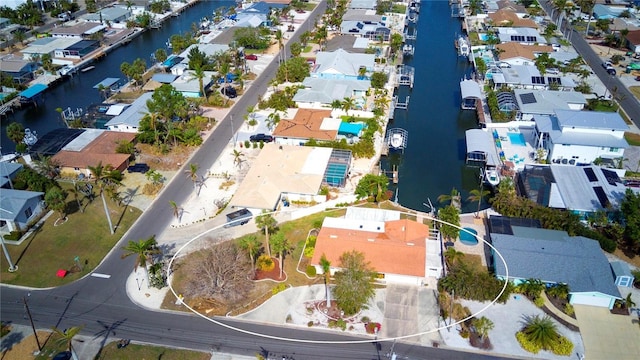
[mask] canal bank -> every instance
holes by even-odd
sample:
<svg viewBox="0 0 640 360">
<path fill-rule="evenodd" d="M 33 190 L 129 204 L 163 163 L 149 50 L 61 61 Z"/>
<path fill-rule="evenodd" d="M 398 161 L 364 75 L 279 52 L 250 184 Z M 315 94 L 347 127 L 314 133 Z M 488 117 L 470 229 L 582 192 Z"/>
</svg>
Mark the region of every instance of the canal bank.
<svg viewBox="0 0 640 360">
<path fill-rule="evenodd" d="M 74 77 L 47 90 L 44 96 L 44 102 L 40 102 L 37 107 L 28 107 L 17 111 L 2 120 L 2 125 L 0 141 L 3 153 L 14 152 L 15 144 L 7 138 L 5 129 L 8 124 L 15 121 L 32 130 L 41 136 L 52 130 L 65 126 L 56 108 L 66 109 L 70 107 L 73 112 L 77 109 L 86 109 L 89 105 L 101 102 L 102 98 L 100 92 L 93 87 L 107 77 L 125 78 L 120 69 L 120 65 L 124 62 L 131 62 L 138 58 L 144 59 L 150 67 L 150 56 L 157 48 L 166 48 L 166 41 L 171 35 L 182 33 L 191 29 L 192 22 L 198 24 L 204 16 L 211 16 L 215 10 L 221 7 L 227 8 L 235 5 L 235 1 L 202 0 L 192 6 L 185 8 L 179 16 L 167 19 L 159 29 L 151 29 L 132 39 L 126 44 L 118 47 L 107 55 L 94 63 L 95 69 L 84 73 L 79 73 Z"/>
<path fill-rule="evenodd" d="M 407 86 L 401 86 L 397 91 L 399 103 L 411 96 L 407 110 L 397 109 L 393 120 L 389 123 L 388 128 L 402 128 L 408 131 L 408 142 L 404 153 L 393 153 L 381 159 L 381 167 L 388 170 L 398 166 L 398 202 L 406 207 L 422 211 L 430 211 L 427 205 L 430 199 L 434 206 L 439 207 L 437 197 L 442 194 L 449 194 L 454 187 L 462 193 L 463 205 L 463 212 L 471 212 L 477 209 L 477 203 L 472 204 L 466 200 L 471 190 L 479 188 L 478 169 L 466 166 L 464 162 L 465 148 L 465 130 L 478 127 L 475 112 L 459 110 L 461 99 L 459 85 L 461 79 L 470 75 L 473 70 L 470 63 L 457 55 L 454 45 L 456 35 L 462 32 L 460 20 L 452 17 L 449 5 L 444 1 L 423 1 L 420 5 L 419 19 L 416 25 L 417 33 L 414 56 L 406 57 L 404 64 L 415 68 L 415 82 L 412 90 Z"/>
</svg>

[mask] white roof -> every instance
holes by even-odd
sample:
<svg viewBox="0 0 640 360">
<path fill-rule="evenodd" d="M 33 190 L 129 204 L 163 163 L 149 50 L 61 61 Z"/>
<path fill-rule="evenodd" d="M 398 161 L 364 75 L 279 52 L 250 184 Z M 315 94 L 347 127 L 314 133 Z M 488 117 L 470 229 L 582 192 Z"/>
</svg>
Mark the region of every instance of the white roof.
<svg viewBox="0 0 640 360">
<path fill-rule="evenodd" d="M 357 76 L 359 73 L 359 69 L 364 66 L 368 69 L 374 69 L 375 55 L 371 54 L 361 54 L 349 53 L 342 49 L 338 49 L 332 52 L 317 52 L 315 73 L 331 73 L 352 76 Z"/>
<path fill-rule="evenodd" d="M 61 149 L 61 151 L 80 151 L 102 134 L 107 130 L 99 129 L 91 129 L 87 128 L 78 136 Z"/>
<path fill-rule="evenodd" d="M 119 115 L 123 112 L 125 108 L 129 106 L 129 104 L 116 104 L 110 106 L 106 113 L 106 115 L 115 116 Z"/>
<path fill-rule="evenodd" d="M 79 38 L 65 38 L 49 37 L 47 38 L 42 38 L 38 39 L 33 42 L 26 48 L 22 50 L 23 53 L 32 54 L 49 54 L 59 49 L 64 49 L 77 43 L 83 40 Z"/>
<path fill-rule="evenodd" d="M 339 118 L 324 118 L 321 124 L 320 129 L 321 130 L 338 130 L 343 119 Z"/>
</svg>

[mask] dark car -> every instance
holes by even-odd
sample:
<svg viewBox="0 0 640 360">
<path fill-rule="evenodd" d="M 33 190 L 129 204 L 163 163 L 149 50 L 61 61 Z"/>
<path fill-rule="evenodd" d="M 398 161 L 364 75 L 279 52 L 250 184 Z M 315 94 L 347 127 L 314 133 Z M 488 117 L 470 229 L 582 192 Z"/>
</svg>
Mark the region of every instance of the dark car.
<svg viewBox="0 0 640 360">
<path fill-rule="evenodd" d="M 233 98 L 237 97 L 237 93 L 236 89 L 231 86 L 227 86 L 225 87 L 224 87 L 220 90 L 222 94 L 228 97 L 229 98 Z"/>
<path fill-rule="evenodd" d="M 266 142 L 271 142 L 274 140 L 273 136 L 260 133 L 261 134 L 257 134 L 250 136 L 250 141 L 253 142 L 261 142 L 259 141 Z"/>
<path fill-rule="evenodd" d="M 150 169 L 148 165 L 145 163 L 137 163 L 137 164 L 130 166 L 126 170 L 130 173 L 138 172 L 139 173 L 146 173 Z"/>
<path fill-rule="evenodd" d="M 53 357 L 53 360 L 70 360 L 72 357 L 72 353 L 69 351 L 64 351 L 55 355 L 55 357 Z"/>
<path fill-rule="evenodd" d="M 245 54 L 245 59 L 248 60 L 258 60 L 258 56 L 254 54 L 247 54 L 246 56 Z"/>
</svg>

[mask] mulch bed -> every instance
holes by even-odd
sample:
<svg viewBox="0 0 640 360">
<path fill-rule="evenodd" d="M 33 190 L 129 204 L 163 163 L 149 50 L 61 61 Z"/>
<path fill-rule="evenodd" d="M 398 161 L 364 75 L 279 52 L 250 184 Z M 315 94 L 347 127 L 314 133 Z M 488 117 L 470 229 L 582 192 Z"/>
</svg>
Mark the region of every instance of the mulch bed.
<svg viewBox="0 0 640 360">
<path fill-rule="evenodd" d="M 552 296 L 547 295 L 548 298 L 553 305 L 559 310 L 564 313 L 565 306 L 570 302 L 566 299 L 564 299 Z M 573 315 L 568 315 L 571 317 L 575 319 L 576 319 L 575 314 Z"/>
<path fill-rule="evenodd" d="M 626 316 L 630 315 L 630 313 L 629 309 L 623 306 L 618 308 L 614 306 L 610 311 L 612 314 L 619 315 L 626 315 Z"/>
<path fill-rule="evenodd" d="M 283 270 L 283 277 L 281 278 L 279 277 L 280 271 L 280 266 L 278 260 L 279 259 L 273 258 L 272 259 L 275 265 L 273 269 L 269 271 L 256 270 L 255 277 L 254 275 L 254 280 L 263 280 L 268 279 L 276 281 L 282 281 L 286 280 L 286 272 L 285 274 Z"/>
<path fill-rule="evenodd" d="M 337 320 L 338 319 L 342 318 L 341 311 L 338 306 L 337 301 L 333 300 L 331 302 L 331 306 L 327 308 L 326 300 L 322 300 L 324 301 L 319 301 L 315 303 L 316 308 L 322 313 L 324 314 L 331 319 Z"/>
<path fill-rule="evenodd" d="M 485 350 L 490 350 L 493 348 L 489 338 L 487 337 L 483 339 L 481 339 L 479 335 L 476 333 L 472 331 L 471 333 L 470 331 L 469 341 L 471 345 L 473 347 Z"/>
</svg>

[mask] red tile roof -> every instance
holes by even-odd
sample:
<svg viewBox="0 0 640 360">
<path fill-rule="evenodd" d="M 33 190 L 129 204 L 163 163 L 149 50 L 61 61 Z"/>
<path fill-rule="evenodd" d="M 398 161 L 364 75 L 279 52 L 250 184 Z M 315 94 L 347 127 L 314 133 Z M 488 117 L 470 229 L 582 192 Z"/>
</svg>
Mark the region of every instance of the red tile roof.
<svg viewBox="0 0 640 360">
<path fill-rule="evenodd" d="M 294 118 L 290 120 L 286 119 L 280 120 L 272 136 L 279 137 L 294 138 L 324 140 L 334 140 L 337 134 L 337 130 L 322 130 L 321 127 L 323 120 L 331 117 L 331 110 L 309 109 L 298 109 Z"/>
<path fill-rule="evenodd" d="M 56 161 L 63 167 L 85 169 L 89 166 L 95 166 L 102 161 L 102 165 L 111 165 L 114 169 L 123 170 L 127 167 L 128 163 L 129 155 L 116 153 L 117 142 L 124 140 L 130 142 L 134 140 L 136 134 L 132 133 L 105 131 L 80 151 L 74 151 L 62 150 L 52 157 Z"/>
</svg>

